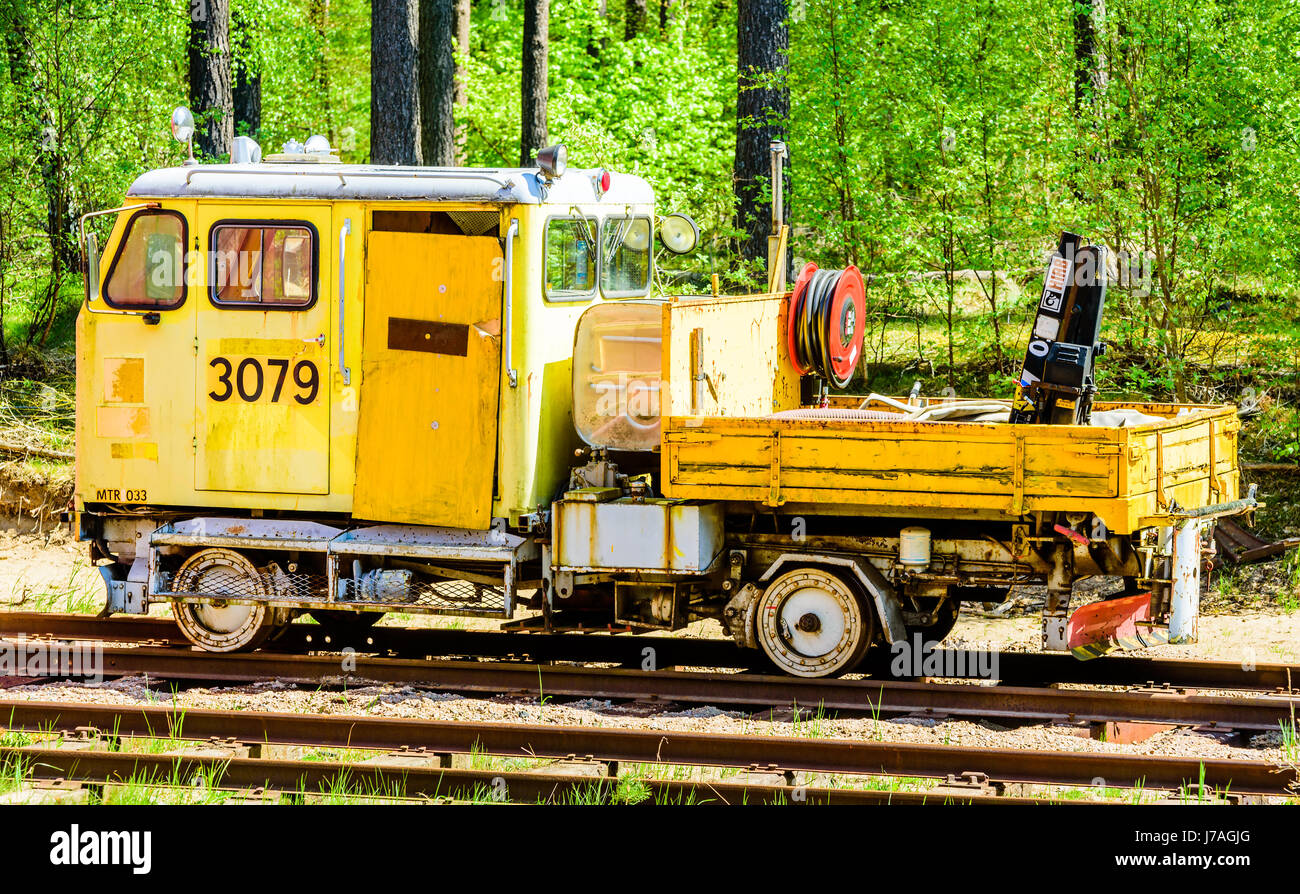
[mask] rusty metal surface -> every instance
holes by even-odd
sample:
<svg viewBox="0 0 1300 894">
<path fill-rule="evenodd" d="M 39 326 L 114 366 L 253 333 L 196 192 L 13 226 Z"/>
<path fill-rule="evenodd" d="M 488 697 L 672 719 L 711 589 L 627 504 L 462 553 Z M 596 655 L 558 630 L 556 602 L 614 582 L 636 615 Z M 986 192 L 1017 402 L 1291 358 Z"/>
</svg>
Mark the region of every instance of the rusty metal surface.
<svg viewBox="0 0 1300 894">
<path fill-rule="evenodd" d="M 1199 696 L 1176 690 L 1136 691 L 1082 690 L 865 680 L 816 679 L 719 673 L 628 670 L 496 662 L 437 662 L 401 659 L 350 657 L 346 670 L 339 656 L 310 656 L 269 653 L 214 653 L 144 647 L 103 649 L 105 676 L 146 676 L 170 680 L 248 682 L 273 679 L 310 685 L 369 682 L 421 686 L 464 693 L 618 699 L 769 708 L 805 707 L 888 715 L 915 714 L 1043 721 L 1102 722 L 1115 720 L 1209 726 L 1245 730 L 1273 730 L 1290 718 L 1300 698 L 1265 696 L 1253 698 Z"/>
<path fill-rule="evenodd" d="M 451 324 L 443 322 L 395 317 L 388 317 L 388 349 L 401 350 L 459 356 L 464 357 L 467 353 L 469 326 L 465 324 Z"/>
<path fill-rule="evenodd" d="M 0 612 L 0 635 L 10 636 L 21 635 L 52 638 L 131 642 L 168 642 L 188 644 L 173 619 L 152 617 L 121 617 L 101 618 L 91 615 L 32 612 Z"/>
<path fill-rule="evenodd" d="M 1229 517 L 1218 520 L 1215 527 L 1214 536 L 1221 560 L 1233 565 L 1254 563 L 1283 553 L 1289 549 L 1300 547 L 1300 538 L 1290 538 L 1274 542 L 1269 542 L 1261 539 Z"/>
<path fill-rule="evenodd" d="M 448 722 L 370 716 L 232 712 L 185 708 L 41 702 L 3 699 L 0 708 L 10 728 L 36 732 L 90 727 L 124 736 L 227 738 L 248 742 L 387 750 L 420 747 L 432 752 L 479 753 L 536 758 L 564 758 L 578 753 L 598 759 L 698 766 L 773 767 L 789 770 L 898 776 L 945 777 L 951 773 L 978 772 L 996 781 L 1175 789 L 1191 783 L 1239 793 L 1290 794 L 1300 785 L 1295 769 L 1252 760 L 1195 759 L 1149 755 L 978 748 L 855 740 L 733 735 L 604 727 Z"/>
<path fill-rule="evenodd" d="M 301 761 L 246 757 L 177 756 L 33 747 L 0 747 L 0 766 L 23 765 L 25 779 L 96 783 L 155 781 L 163 786 L 201 777 L 209 787 L 225 790 L 272 790 L 296 794 L 349 792 L 399 798 L 441 798 L 462 801 L 507 801 L 513 803 L 592 803 L 610 799 L 619 779 L 576 774 L 402 766 L 379 766 L 327 761 Z M 626 776 L 649 793 L 651 803 L 708 805 L 753 804 L 979 804 L 1027 805 L 1053 800 L 946 790 L 919 792 L 847 789 L 721 781 L 686 781 Z"/>
<path fill-rule="evenodd" d="M 594 634 L 557 634 L 378 627 L 350 633 L 328 631 L 319 625 L 293 624 L 273 643 L 277 652 L 336 651 L 348 646 L 361 653 L 375 653 L 414 658 L 447 656 L 526 657 L 536 661 L 616 662 L 640 668 L 646 647 L 654 648 L 657 666 L 723 667 L 742 668 L 755 664 L 756 654 L 740 649 L 730 640 L 655 636 Z M 1084 663 L 1069 656 L 1037 653 L 997 653 L 999 676 L 1003 683 L 1019 685 L 1066 683 L 1109 685 L 1162 685 L 1189 688 L 1300 691 L 1300 665 L 1261 662 L 1248 671 L 1237 662 L 1110 656 Z M 189 645 L 171 619 L 150 617 L 110 617 L 32 612 L 0 612 L 0 636 L 24 635 L 117 642 L 151 642 Z M 945 650 L 937 653 L 943 667 L 980 667 L 971 654 Z"/>
<path fill-rule="evenodd" d="M 204 517 L 179 521 L 161 526 L 150 535 L 149 542 L 153 545 L 199 545 L 243 548 L 294 549 L 319 552 L 324 551 L 331 540 L 342 533 L 342 529 L 313 522 L 292 520 Z"/>
</svg>

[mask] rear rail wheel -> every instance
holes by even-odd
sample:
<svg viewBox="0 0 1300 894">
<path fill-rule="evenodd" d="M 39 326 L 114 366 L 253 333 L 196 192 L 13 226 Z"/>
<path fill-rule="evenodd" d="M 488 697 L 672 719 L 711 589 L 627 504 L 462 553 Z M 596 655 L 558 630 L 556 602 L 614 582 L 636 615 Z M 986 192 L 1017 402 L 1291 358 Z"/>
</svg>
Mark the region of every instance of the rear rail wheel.
<svg viewBox="0 0 1300 894">
<path fill-rule="evenodd" d="M 760 597 L 755 611 L 756 639 L 767 658 L 781 671 L 800 677 L 827 677 L 852 671 L 864 658 L 875 634 L 875 614 L 857 588 L 834 572 L 818 567 L 802 567 L 784 573 L 772 581 Z"/>
<path fill-rule="evenodd" d="M 172 601 L 173 613 L 182 632 L 193 644 L 207 651 L 231 652 L 255 649 L 278 631 L 285 621 L 284 612 L 265 604 L 215 600 L 211 602 Z M 232 550 L 215 548 L 201 550 L 188 558 L 175 575 L 174 591 L 205 596 L 247 599 L 267 599 L 270 595 L 265 578 L 247 558 Z"/>
<path fill-rule="evenodd" d="M 908 642 L 912 641 L 915 635 L 919 633 L 927 646 L 936 646 L 948 636 L 955 626 L 960 613 L 959 588 L 953 587 L 949 589 L 949 595 L 931 611 L 932 620 L 927 624 L 907 624 L 906 629 Z"/>
</svg>

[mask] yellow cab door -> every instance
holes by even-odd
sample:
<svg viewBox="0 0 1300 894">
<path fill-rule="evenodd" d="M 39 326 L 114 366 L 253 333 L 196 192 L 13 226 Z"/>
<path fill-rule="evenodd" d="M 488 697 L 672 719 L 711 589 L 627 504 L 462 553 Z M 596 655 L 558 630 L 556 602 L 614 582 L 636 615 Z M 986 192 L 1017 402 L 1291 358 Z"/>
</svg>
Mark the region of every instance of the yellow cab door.
<svg viewBox="0 0 1300 894">
<path fill-rule="evenodd" d="M 199 240 L 207 254 L 207 277 L 197 298 L 195 484 L 197 490 L 299 494 L 329 493 L 330 407 L 330 291 L 328 280 L 331 218 L 328 205 L 273 205 L 199 205 L 197 225 Z"/>
<path fill-rule="evenodd" d="M 502 248 L 496 237 L 371 229 L 367 236 L 365 301 L 356 470 L 353 515 L 360 518 L 478 529 L 490 528 L 496 439 L 501 346 L 502 286 Z"/>
</svg>

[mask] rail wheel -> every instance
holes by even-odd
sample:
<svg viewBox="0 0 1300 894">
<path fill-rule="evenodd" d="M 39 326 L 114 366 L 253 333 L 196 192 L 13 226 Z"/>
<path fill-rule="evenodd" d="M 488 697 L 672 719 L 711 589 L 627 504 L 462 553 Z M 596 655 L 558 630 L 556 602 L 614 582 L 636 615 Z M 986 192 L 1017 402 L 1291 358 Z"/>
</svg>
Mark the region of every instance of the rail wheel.
<svg viewBox="0 0 1300 894">
<path fill-rule="evenodd" d="M 760 598 L 755 613 L 756 635 L 763 652 L 778 669 L 799 677 L 824 677 L 851 671 L 862 661 L 874 636 L 875 616 L 855 587 L 833 572 L 818 567 L 803 567 L 784 573 L 771 582 Z"/>
<path fill-rule="evenodd" d="M 951 595 L 938 606 L 935 615 L 935 620 L 930 625 L 906 625 L 909 643 L 915 633 L 921 633 L 923 642 L 936 644 L 942 642 L 954 628 L 960 614 L 960 603 L 956 595 Z"/>
<path fill-rule="evenodd" d="M 228 602 L 194 603 L 177 600 L 173 602 L 173 613 L 182 632 L 193 644 L 207 651 L 230 652 L 255 649 L 282 626 L 282 612 L 267 605 Z M 266 599 L 269 595 L 265 579 L 247 558 L 231 550 L 214 548 L 199 551 L 187 559 L 175 576 L 173 588 L 176 592 L 250 599 Z"/>
</svg>

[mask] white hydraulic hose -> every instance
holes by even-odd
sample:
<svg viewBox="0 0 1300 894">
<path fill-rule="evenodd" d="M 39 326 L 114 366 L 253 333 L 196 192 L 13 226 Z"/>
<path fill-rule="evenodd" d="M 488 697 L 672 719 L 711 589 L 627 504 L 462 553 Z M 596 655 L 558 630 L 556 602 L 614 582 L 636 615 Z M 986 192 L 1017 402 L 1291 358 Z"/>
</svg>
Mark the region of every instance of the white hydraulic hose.
<svg viewBox="0 0 1300 894">
<path fill-rule="evenodd" d="M 860 411 L 874 403 L 881 403 L 898 409 L 909 421 L 933 421 L 958 416 L 970 416 L 1007 411 L 1010 409 L 1010 402 L 984 399 L 968 400 L 952 400 L 923 407 L 914 406 L 884 395 L 872 393 L 859 406 Z"/>
<path fill-rule="evenodd" d="M 884 395 L 872 393 L 859 405 L 859 409 L 864 409 L 870 404 L 874 402 L 883 403 L 893 407 L 905 413 L 911 413 L 919 409 L 914 406 Z"/>
</svg>

